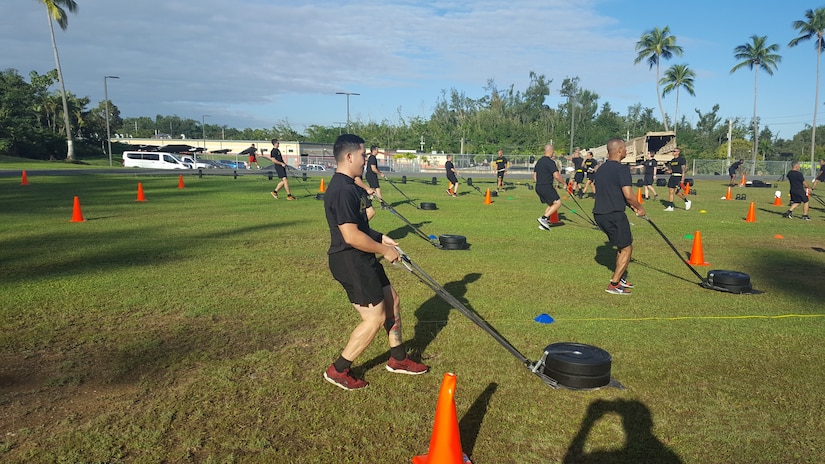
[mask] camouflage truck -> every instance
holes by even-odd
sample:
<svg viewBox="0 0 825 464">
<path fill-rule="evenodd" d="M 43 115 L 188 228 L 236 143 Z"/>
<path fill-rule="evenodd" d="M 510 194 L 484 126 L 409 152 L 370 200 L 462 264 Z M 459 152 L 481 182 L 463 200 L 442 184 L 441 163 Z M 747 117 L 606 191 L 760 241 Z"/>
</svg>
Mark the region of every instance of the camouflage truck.
<svg viewBox="0 0 825 464">
<path fill-rule="evenodd" d="M 672 159 L 672 153 L 676 146 L 676 137 L 675 133 L 671 131 L 665 132 L 649 132 L 643 136 L 637 137 L 626 141 L 627 157 L 622 161 L 627 164 L 636 165 L 641 164 L 645 160 L 647 152 L 654 152 L 654 157 L 659 165 L 659 169 L 662 170 L 664 163 Z M 607 153 L 606 144 L 589 150 L 594 153 L 594 158 L 599 159 L 606 159 Z"/>
</svg>

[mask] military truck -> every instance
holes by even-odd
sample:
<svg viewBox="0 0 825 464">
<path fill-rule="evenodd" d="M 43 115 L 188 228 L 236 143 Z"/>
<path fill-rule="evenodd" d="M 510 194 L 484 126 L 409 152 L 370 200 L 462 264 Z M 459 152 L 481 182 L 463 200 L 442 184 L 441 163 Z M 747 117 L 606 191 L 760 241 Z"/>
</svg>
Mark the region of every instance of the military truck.
<svg viewBox="0 0 825 464">
<path fill-rule="evenodd" d="M 675 132 L 669 131 L 664 132 L 649 132 L 643 136 L 637 137 L 626 141 L 626 145 L 627 155 L 622 162 L 633 165 L 641 164 L 646 159 L 646 155 L 649 151 L 654 153 L 654 159 L 658 162 L 660 170 L 663 170 L 663 165 L 672 159 L 672 153 L 676 146 L 676 137 Z M 590 149 L 594 154 L 594 158 L 599 159 L 606 158 L 607 154 L 607 149 L 605 145 Z"/>
</svg>

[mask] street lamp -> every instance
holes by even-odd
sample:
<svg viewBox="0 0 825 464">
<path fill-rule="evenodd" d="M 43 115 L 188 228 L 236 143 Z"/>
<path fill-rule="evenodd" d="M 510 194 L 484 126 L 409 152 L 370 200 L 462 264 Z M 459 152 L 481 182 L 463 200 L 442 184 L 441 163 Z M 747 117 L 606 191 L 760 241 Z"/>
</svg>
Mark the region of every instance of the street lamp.
<svg viewBox="0 0 825 464">
<path fill-rule="evenodd" d="M 205 134 L 205 117 L 212 117 L 209 115 L 202 115 L 202 135 L 204 151 L 206 148 L 206 144 L 205 139 L 206 141 Z"/>
<path fill-rule="evenodd" d="M 119 79 L 119 76 L 104 76 L 104 93 L 105 115 L 107 138 L 108 150 L 109 164 L 112 168 L 112 157 L 111 140 L 110 131 L 108 99 L 107 80 L 110 79 Z"/>
<path fill-rule="evenodd" d="M 347 128 L 348 134 L 350 131 L 350 106 L 349 102 L 350 98 L 348 98 L 352 95 L 360 95 L 359 93 L 347 92 L 336 92 L 336 94 L 342 95 L 346 95 L 347 103 Z"/>
</svg>

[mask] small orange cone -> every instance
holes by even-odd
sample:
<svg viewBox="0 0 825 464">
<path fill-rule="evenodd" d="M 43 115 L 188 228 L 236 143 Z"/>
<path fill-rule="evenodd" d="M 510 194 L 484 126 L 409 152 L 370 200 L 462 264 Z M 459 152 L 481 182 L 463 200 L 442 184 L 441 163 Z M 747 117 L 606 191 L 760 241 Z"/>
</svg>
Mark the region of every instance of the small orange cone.
<svg viewBox="0 0 825 464">
<path fill-rule="evenodd" d="M 690 183 L 686 182 L 684 184 L 684 191 L 685 195 L 689 195 L 690 193 L 690 187 L 691 189 Z"/>
<path fill-rule="evenodd" d="M 755 211 L 755 203 L 751 201 L 749 208 L 746 218 L 745 222 L 756 222 Z"/>
<path fill-rule="evenodd" d="M 701 237 L 701 231 L 695 231 L 694 238 L 690 258 L 687 262 L 692 265 L 708 266 L 711 264 L 704 261 Z"/>
<path fill-rule="evenodd" d="M 642 188 L 639 188 L 637 191 L 637 200 L 639 204 L 643 203 L 643 195 Z"/>
<path fill-rule="evenodd" d="M 142 188 L 142 183 L 138 183 L 137 201 L 140 202 L 145 202 L 146 200 L 144 193 L 143 186 Z"/>
<path fill-rule="evenodd" d="M 29 185 L 27 177 L 27 173 L 24 169 L 22 172 L 22 176 L 21 185 Z"/>
<path fill-rule="evenodd" d="M 325 179 L 321 178 L 319 190 L 320 193 L 324 193 L 326 189 L 325 186 L 324 180 Z"/>
<path fill-rule="evenodd" d="M 773 204 L 773 206 L 782 206 L 781 195 L 780 193 L 780 195 L 776 195 Z"/>
<path fill-rule="evenodd" d="M 746 186 L 746 177 L 744 173 L 743 172 L 742 177 L 740 182 L 740 186 Z"/>
<path fill-rule="evenodd" d="M 412 464 L 461 464 L 470 462 L 466 455 L 462 452 L 454 397 L 457 380 L 455 374 L 447 372 L 443 377 L 436 409 L 434 424 L 428 454 L 412 457 Z"/>
<path fill-rule="evenodd" d="M 559 217 L 558 211 L 554 211 L 551 215 L 548 221 L 551 224 L 562 224 Z"/>
<path fill-rule="evenodd" d="M 85 222 L 85 220 L 82 213 L 78 196 L 74 197 L 73 211 L 72 218 L 70 222 Z"/>
<path fill-rule="evenodd" d="M 731 186 L 728 186 L 727 192 L 724 199 L 727 200 L 732 200 L 732 195 Z"/>
<path fill-rule="evenodd" d="M 487 188 L 485 196 L 484 204 L 487 205 L 492 204 L 490 188 Z"/>
<path fill-rule="evenodd" d="M 574 192 L 573 191 L 573 185 L 572 181 L 568 181 L 567 187 L 567 191 L 571 196 Z"/>
<path fill-rule="evenodd" d="M 184 180 L 182 175 L 179 175 L 179 178 L 178 189 L 184 189 Z"/>
</svg>

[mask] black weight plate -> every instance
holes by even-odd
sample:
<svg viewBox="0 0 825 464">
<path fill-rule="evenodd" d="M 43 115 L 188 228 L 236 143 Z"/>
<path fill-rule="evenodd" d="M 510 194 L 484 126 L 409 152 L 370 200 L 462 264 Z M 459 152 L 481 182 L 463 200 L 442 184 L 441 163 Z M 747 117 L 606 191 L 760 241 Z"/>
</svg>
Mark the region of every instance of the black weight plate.
<svg viewBox="0 0 825 464">
<path fill-rule="evenodd" d="M 318 200 L 323 200 L 324 198 L 324 193 L 317 193 L 315 197 L 317 201 Z"/>
<path fill-rule="evenodd" d="M 741 286 L 750 285 L 750 277 L 748 274 L 736 271 L 724 270 L 710 270 L 707 275 L 709 284 L 718 286 L 725 285 Z"/>
<path fill-rule="evenodd" d="M 605 386 L 610 383 L 610 374 L 595 376 L 585 376 L 565 374 L 546 369 L 543 373 L 565 387 L 576 389 L 582 389 L 597 388 Z"/>
<path fill-rule="evenodd" d="M 462 235 L 444 234 L 439 236 L 439 239 L 442 244 L 449 243 L 466 243 L 466 237 Z"/>
<path fill-rule="evenodd" d="M 420 209 L 425 210 L 436 210 L 436 203 L 430 202 L 421 202 L 420 205 Z"/>
<path fill-rule="evenodd" d="M 566 374 L 588 376 L 610 376 L 612 358 L 609 353 L 602 349 L 591 345 L 563 342 L 549 345 L 545 349 L 545 369 Z"/>
<path fill-rule="evenodd" d="M 466 243 L 446 243 L 441 245 L 441 248 L 445 250 L 462 250 L 466 248 Z"/>
<path fill-rule="evenodd" d="M 498 192 L 494 190 L 490 192 L 490 196 L 492 197 L 496 197 L 498 196 Z"/>
</svg>

